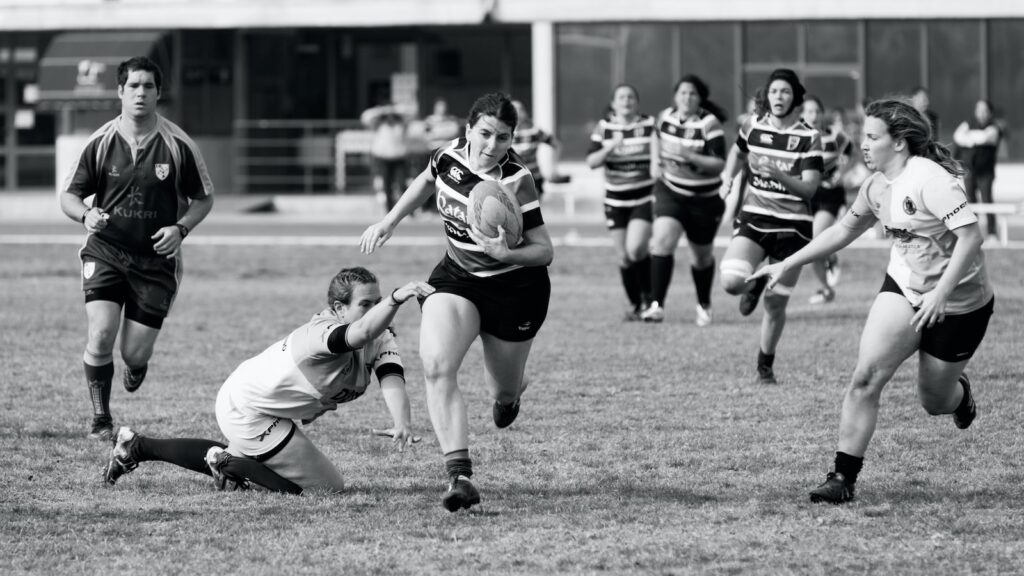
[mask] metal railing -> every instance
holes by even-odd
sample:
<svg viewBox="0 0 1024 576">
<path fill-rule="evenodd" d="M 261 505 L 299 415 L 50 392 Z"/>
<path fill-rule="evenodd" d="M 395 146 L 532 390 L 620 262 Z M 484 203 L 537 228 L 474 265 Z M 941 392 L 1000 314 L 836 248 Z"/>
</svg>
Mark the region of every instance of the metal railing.
<svg viewBox="0 0 1024 576">
<path fill-rule="evenodd" d="M 234 180 L 236 189 L 251 194 L 296 194 L 332 193 L 361 188 L 369 188 L 371 180 L 368 157 L 368 145 L 363 150 L 360 145 L 339 150 L 339 141 L 351 141 L 362 142 L 362 138 L 342 138 L 341 134 L 349 132 L 351 137 L 366 133 L 358 120 L 321 120 L 236 119 L 233 124 Z"/>
</svg>

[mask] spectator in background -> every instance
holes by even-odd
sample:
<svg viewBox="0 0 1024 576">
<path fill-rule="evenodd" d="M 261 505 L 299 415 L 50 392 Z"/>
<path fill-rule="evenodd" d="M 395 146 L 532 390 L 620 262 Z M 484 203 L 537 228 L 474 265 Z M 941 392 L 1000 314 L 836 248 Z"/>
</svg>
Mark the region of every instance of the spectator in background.
<svg viewBox="0 0 1024 576">
<path fill-rule="evenodd" d="M 407 170 L 408 138 L 408 120 L 392 102 L 370 108 L 363 112 L 360 118 L 361 122 L 373 131 L 374 135 L 371 145 L 371 160 L 373 172 L 373 183 L 376 193 L 384 199 L 386 210 L 390 211 L 404 188 Z"/>
<path fill-rule="evenodd" d="M 534 125 L 531 116 L 521 101 L 515 100 L 513 104 L 518 114 L 519 123 L 514 133 L 512 148 L 518 154 L 529 169 L 533 177 L 538 196 L 542 197 L 544 190 L 543 185 L 545 181 L 538 164 L 537 154 L 540 144 L 550 145 L 554 151 L 552 170 L 553 175 L 557 173 L 557 168 L 561 150 L 561 143 L 555 136 Z M 553 176 L 552 180 L 561 180 Z"/>
<path fill-rule="evenodd" d="M 937 114 L 929 108 L 930 104 L 929 94 L 926 88 L 922 86 L 918 86 L 912 93 L 911 97 L 913 106 L 927 118 L 930 122 L 933 134 L 937 141 L 939 133 L 939 118 Z"/>
<path fill-rule="evenodd" d="M 989 101 L 982 99 L 976 102 L 973 119 L 962 122 L 955 131 L 953 138 L 957 148 L 957 157 L 966 171 L 965 180 L 965 189 L 967 198 L 971 202 L 991 203 L 994 174 L 998 148 L 1002 137 L 1002 129 L 994 118 L 994 109 Z M 996 223 L 994 214 L 987 214 L 986 231 L 989 236 L 996 235 Z"/>
<path fill-rule="evenodd" d="M 434 101 L 432 113 L 423 120 L 423 134 L 426 143 L 427 153 L 426 157 L 414 159 L 418 164 L 412 164 L 413 168 L 412 173 L 417 173 L 419 167 L 427 164 L 432 152 L 448 144 L 461 136 L 462 127 L 458 118 L 448 112 L 447 100 L 439 98 Z M 431 194 L 420 209 L 424 212 L 437 213 L 436 194 Z"/>
</svg>

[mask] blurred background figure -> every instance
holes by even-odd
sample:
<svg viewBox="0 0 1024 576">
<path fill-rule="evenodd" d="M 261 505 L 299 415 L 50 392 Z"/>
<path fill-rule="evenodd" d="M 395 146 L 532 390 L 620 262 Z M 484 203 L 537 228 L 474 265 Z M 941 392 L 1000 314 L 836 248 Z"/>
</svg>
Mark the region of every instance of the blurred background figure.
<svg viewBox="0 0 1024 576">
<path fill-rule="evenodd" d="M 361 114 L 360 121 L 374 132 L 370 151 L 373 174 L 373 188 L 383 202 L 388 212 L 393 207 L 398 197 L 404 189 L 407 170 L 407 156 L 409 148 L 408 135 L 408 119 L 398 111 L 394 104 L 390 102 L 367 109 Z"/>
<path fill-rule="evenodd" d="M 559 176 L 557 168 L 561 152 L 561 143 L 553 134 L 549 133 L 534 125 L 527 109 L 521 101 L 515 99 L 513 103 L 518 115 L 518 125 L 515 131 L 512 148 L 522 159 L 531 172 L 539 196 L 543 196 L 545 178 L 540 169 L 538 162 L 537 153 L 540 145 L 545 144 L 553 148 L 553 157 L 551 169 L 551 180 L 556 182 L 563 181 L 563 177 Z"/>
<path fill-rule="evenodd" d="M 939 115 L 930 108 L 930 101 L 929 94 L 926 88 L 922 86 L 918 86 L 913 91 L 911 95 L 912 105 L 920 112 L 926 116 L 930 123 L 934 135 L 937 140 L 939 133 Z"/>
<path fill-rule="evenodd" d="M 969 202 L 991 203 L 998 148 L 1004 132 L 994 117 L 994 109 L 989 101 L 982 99 L 977 101 L 972 118 L 961 123 L 953 134 L 956 147 L 956 156 L 966 171 L 965 178 L 965 191 Z M 996 234 L 996 223 L 994 214 L 988 214 L 985 231 L 990 237 Z"/>
<path fill-rule="evenodd" d="M 411 154 L 410 171 L 412 175 L 418 174 L 429 161 L 431 153 L 461 136 L 462 127 L 458 118 L 448 112 L 447 101 L 443 98 L 439 98 L 434 101 L 431 115 L 426 116 L 420 123 L 422 129 L 416 131 L 424 145 L 424 154 Z M 422 213 L 437 213 L 436 194 L 431 194 L 420 208 Z"/>
</svg>

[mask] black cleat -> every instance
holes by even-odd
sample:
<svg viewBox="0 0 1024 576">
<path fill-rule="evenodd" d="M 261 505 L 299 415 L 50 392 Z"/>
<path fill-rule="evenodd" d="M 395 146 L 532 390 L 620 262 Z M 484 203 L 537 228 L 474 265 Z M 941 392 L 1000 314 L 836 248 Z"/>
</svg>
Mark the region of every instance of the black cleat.
<svg viewBox="0 0 1024 576">
<path fill-rule="evenodd" d="M 962 385 L 964 395 L 962 401 L 953 413 L 953 419 L 956 426 L 960 429 L 967 429 L 972 423 L 977 415 L 977 411 L 971 388 L 970 380 L 966 374 L 962 373 L 959 378 L 958 382 Z"/>
<path fill-rule="evenodd" d="M 205 459 L 207 465 L 214 480 L 215 488 L 219 491 L 230 490 L 232 491 L 249 489 L 249 481 L 245 478 L 238 477 L 224 470 L 224 465 L 233 457 L 225 449 L 218 446 L 212 446 L 207 452 Z"/>
<path fill-rule="evenodd" d="M 104 470 L 104 480 L 107 485 L 115 485 L 118 479 L 136 468 L 139 464 L 132 455 L 133 449 L 138 440 L 139 435 L 123 425 L 118 431 L 111 450 L 107 465 Z"/>
<path fill-rule="evenodd" d="M 114 438 L 114 432 L 112 422 L 112 418 L 108 415 L 102 415 L 100 416 L 94 416 L 91 431 L 88 436 L 92 439 L 97 439 L 105 442 L 110 441 Z"/>
<path fill-rule="evenodd" d="M 126 391 L 130 392 L 135 392 L 142 384 L 145 378 L 148 369 L 148 365 L 145 365 L 134 371 L 127 366 L 125 366 L 123 374 L 123 385 Z"/>
<path fill-rule="evenodd" d="M 451 512 L 455 512 L 461 509 L 468 509 L 481 501 L 479 493 L 470 481 L 468 477 L 461 475 L 451 481 L 447 491 L 442 500 L 442 504 L 447 511 Z"/>
<path fill-rule="evenodd" d="M 758 383 L 764 385 L 777 385 L 778 382 L 774 374 L 773 367 L 764 365 L 757 365 L 758 379 Z"/>
<path fill-rule="evenodd" d="M 825 481 L 816 488 L 810 492 L 810 500 L 816 503 L 825 502 L 835 504 L 839 504 L 848 502 L 854 499 L 855 486 L 847 481 L 843 474 L 834 472 L 830 472 L 827 476 Z"/>
<path fill-rule="evenodd" d="M 512 424 L 518 416 L 520 409 L 520 401 L 516 400 L 513 404 L 505 404 L 495 401 L 493 407 L 492 414 L 495 425 L 499 428 L 505 428 Z"/>
<path fill-rule="evenodd" d="M 768 276 L 762 276 L 754 281 L 754 283 L 750 290 L 741 296 L 739 306 L 739 312 L 744 316 L 749 316 L 756 308 L 761 295 L 767 284 L 768 280 Z"/>
</svg>

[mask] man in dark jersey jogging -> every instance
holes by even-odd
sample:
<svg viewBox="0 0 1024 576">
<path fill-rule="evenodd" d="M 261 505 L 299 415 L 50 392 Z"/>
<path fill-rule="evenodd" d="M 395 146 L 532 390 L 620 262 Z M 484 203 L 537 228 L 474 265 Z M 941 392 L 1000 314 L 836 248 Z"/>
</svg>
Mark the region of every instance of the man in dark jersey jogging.
<svg viewBox="0 0 1024 576">
<path fill-rule="evenodd" d="M 156 108 L 163 87 L 160 68 L 147 58 L 135 57 L 121 63 L 118 68 L 118 95 L 121 101 L 121 114 L 93 133 L 74 168 L 63 183 L 59 196 L 61 208 L 68 217 L 83 224 L 88 234 L 80 253 L 89 333 L 82 361 L 93 410 L 91 437 L 109 441 L 114 430 L 109 404 L 114 369 L 113 350 L 119 331 L 121 335 L 121 355 L 125 364 L 123 384 L 132 393 L 142 384 L 157 336 L 171 307 L 182 276 L 181 244 L 184 238 L 209 214 L 213 203 L 213 187 L 203 159 L 194 142 L 179 127 L 158 114 Z M 84 202 L 92 196 L 91 206 Z"/>
</svg>

